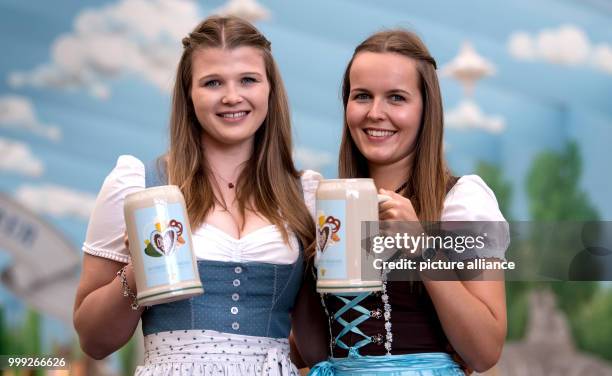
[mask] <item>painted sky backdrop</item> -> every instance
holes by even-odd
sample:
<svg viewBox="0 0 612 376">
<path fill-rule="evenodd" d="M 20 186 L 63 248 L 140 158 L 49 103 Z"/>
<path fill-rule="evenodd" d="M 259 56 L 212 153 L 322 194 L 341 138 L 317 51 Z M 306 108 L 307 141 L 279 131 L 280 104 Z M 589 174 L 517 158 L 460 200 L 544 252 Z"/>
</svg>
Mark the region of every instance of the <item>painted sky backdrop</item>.
<svg viewBox="0 0 612 376">
<path fill-rule="evenodd" d="M 497 164 L 514 187 L 512 214 L 515 219 L 529 219 L 524 179 L 535 155 L 544 150 L 561 150 L 567 141 L 577 141 L 583 157 L 583 175 L 580 183 L 603 219 L 612 220 L 610 149 L 612 129 L 612 4 L 602 0 L 485 1 L 416 1 L 388 0 L 381 2 L 346 0 L 295 2 L 276 0 L 259 0 L 271 17 L 256 24 L 272 42 L 273 53 L 281 70 L 290 97 L 298 167 L 321 170 L 326 177 L 336 177 L 336 161 L 342 122 L 340 95 L 341 76 L 355 46 L 369 34 L 382 28 L 405 27 L 414 30 L 423 38 L 440 67 L 452 61 L 465 41 L 469 41 L 478 53 L 493 64 L 496 74 L 478 82 L 472 97 L 482 114 L 465 113 L 460 106 L 465 99 L 463 87 L 450 77 L 440 77 L 446 115 L 453 114 L 445 133 L 446 154 L 455 175 L 471 174 L 479 160 Z M 132 154 L 146 162 L 166 151 L 171 82 L 181 49 L 180 40 L 203 18 L 224 5 L 224 1 L 171 0 L 47 1 L 0 0 L 0 189 L 41 214 L 72 241 L 77 251 L 84 238 L 87 220 L 98 190 L 120 154 Z M 491 129 L 491 120 L 501 120 L 502 129 Z"/>
</svg>

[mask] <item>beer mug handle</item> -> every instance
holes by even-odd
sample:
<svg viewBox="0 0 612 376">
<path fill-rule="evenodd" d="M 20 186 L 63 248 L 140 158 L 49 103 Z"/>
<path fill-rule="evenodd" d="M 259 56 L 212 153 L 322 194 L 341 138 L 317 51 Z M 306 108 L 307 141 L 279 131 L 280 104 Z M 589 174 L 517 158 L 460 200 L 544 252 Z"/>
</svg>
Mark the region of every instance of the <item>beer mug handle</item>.
<svg viewBox="0 0 612 376">
<path fill-rule="evenodd" d="M 383 203 L 392 199 L 390 196 L 381 194 L 377 194 L 378 204 L 379 204 Z"/>
</svg>

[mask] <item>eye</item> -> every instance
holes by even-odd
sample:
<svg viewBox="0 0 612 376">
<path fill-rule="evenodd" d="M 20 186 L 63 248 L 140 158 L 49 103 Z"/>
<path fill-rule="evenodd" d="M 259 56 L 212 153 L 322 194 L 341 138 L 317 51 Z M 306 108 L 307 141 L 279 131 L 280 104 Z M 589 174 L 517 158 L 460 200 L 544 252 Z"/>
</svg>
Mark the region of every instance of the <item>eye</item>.
<svg viewBox="0 0 612 376">
<path fill-rule="evenodd" d="M 390 97 L 391 100 L 395 102 L 405 101 L 405 98 L 402 96 L 398 94 L 392 94 Z"/>
<path fill-rule="evenodd" d="M 217 87 L 221 85 L 221 83 L 219 80 L 213 79 L 215 80 L 206 81 L 203 86 L 208 88 L 212 88 Z"/>
<path fill-rule="evenodd" d="M 249 76 L 242 78 L 241 83 L 246 85 L 258 82 L 257 79 L 256 79 L 252 77 L 247 77 Z"/>
<path fill-rule="evenodd" d="M 365 93 L 359 93 L 355 95 L 354 95 L 353 99 L 357 101 L 362 101 L 370 99 L 370 95 Z"/>
</svg>

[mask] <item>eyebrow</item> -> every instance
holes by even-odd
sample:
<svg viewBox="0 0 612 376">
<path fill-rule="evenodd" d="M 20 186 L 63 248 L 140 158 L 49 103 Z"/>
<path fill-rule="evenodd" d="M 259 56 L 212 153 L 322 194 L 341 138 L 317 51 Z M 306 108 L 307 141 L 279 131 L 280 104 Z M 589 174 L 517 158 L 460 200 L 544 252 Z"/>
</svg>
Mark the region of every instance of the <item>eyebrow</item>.
<svg viewBox="0 0 612 376">
<path fill-rule="evenodd" d="M 408 96 L 412 96 L 413 94 L 411 92 L 401 89 L 395 89 L 388 92 L 389 94 L 398 93 L 402 93 Z"/>
<path fill-rule="evenodd" d="M 413 95 L 411 92 L 401 89 L 393 89 L 386 92 L 386 94 L 402 93 L 408 96 L 412 96 Z M 371 91 L 367 89 L 358 87 L 355 88 L 350 90 L 350 93 L 357 92 L 366 92 L 370 93 Z"/>
</svg>

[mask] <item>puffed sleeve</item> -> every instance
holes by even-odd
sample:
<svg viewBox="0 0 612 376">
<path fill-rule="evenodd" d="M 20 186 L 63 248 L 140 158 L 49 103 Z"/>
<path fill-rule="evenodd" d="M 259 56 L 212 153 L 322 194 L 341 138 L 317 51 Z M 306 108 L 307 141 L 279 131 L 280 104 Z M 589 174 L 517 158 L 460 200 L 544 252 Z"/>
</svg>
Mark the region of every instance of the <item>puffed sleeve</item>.
<svg viewBox="0 0 612 376">
<path fill-rule="evenodd" d="M 127 155 L 122 155 L 118 159 L 115 167 L 106 178 L 97 197 L 95 205 L 89 221 L 85 241 L 81 250 L 89 254 L 121 262 L 128 263 L 130 259 L 129 252 L 124 243 L 124 236 L 126 229 L 123 211 L 124 200 L 128 194 L 139 191 L 145 188 L 145 169 L 143 163 L 135 157 Z"/>
<path fill-rule="evenodd" d="M 500 210 L 494 193 L 478 175 L 467 175 L 460 178 L 448 194 L 445 200 L 441 220 L 445 222 L 451 221 L 470 222 L 466 227 L 476 235 L 485 235 L 484 247 L 475 249 L 474 252 L 467 252 L 459 255 L 459 259 L 475 258 L 494 258 L 505 260 L 505 253 L 510 243 L 509 226 Z"/>
<path fill-rule="evenodd" d="M 315 171 L 311 170 L 304 170 L 301 176 L 301 181 L 304 199 L 306 205 L 314 221 L 315 216 L 316 204 L 316 192 L 319 183 L 323 178 L 321 174 Z"/>
</svg>

